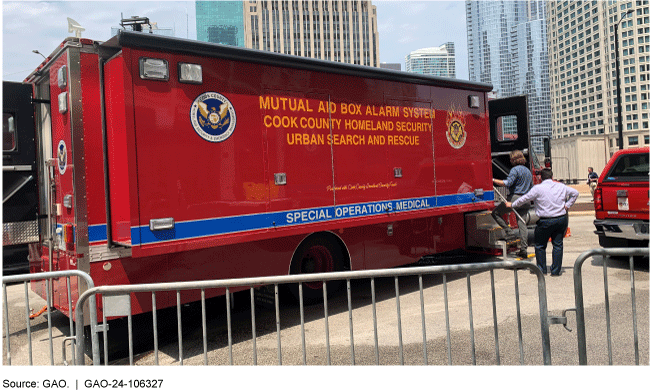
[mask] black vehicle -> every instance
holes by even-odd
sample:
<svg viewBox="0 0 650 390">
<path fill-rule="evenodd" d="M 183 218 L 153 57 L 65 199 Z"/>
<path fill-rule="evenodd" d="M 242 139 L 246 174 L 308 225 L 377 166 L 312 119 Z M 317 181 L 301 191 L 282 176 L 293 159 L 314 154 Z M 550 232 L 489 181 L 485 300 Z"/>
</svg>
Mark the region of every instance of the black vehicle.
<svg viewBox="0 0 650 390">
<path fill-rule="evenodd" d="M 13 82 L 3 82 L 3 274 L 29 272 L 28 244 L 39 240 L 37 216 L 38 208 L 37 168 L 35 154 L 34 110 L 32 104 L 32 85 Z"/>
</svg>

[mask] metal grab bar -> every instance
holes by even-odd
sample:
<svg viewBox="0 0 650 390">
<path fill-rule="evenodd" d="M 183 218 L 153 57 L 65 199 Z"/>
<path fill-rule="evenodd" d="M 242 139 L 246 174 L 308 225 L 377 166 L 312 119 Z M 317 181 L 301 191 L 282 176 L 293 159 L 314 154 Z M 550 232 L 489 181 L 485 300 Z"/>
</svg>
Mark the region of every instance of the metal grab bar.
<svg viewBox="0 0 650 390">
<path fill-rule="evenodd" d="M 494 166 L 495 166 L 503 173 L 504 173 L 507 177 L 508 173 L 500 164 L 497 164 L 497 160 L 492 159 L 492 162 Z"/>
<path fill-rule="evenodd" d="M 31 176 L 25 177 L 10 190 L 8 194 L 3 196 L 3 204 L 19 191 L 21 189 L 34 178 L 33 175 L 29 175 Z"/>
<path fill-rule="evenodd" d="M 526 224 L 526 221 L 518 214 L 514 208 L 512 208 L 512 212 L 516 215 L 517 218 L 525 224 Z M 506 198 L 497 191 L 494 191 L 494 193 L 499 194 L 497 195 L 501 198 L 502 202 L 507 202 Z"/>
<path fill-rule="evenodd" d="M 512 152 L 508 151 L 503 151 L 501 152 L 492 152 L 492 156 L 505 156 L 510 154 Z M 528 148 L 525 148 L 521 150 L 525 157 L 526 156 L 528 155 Z"/>
</svg>

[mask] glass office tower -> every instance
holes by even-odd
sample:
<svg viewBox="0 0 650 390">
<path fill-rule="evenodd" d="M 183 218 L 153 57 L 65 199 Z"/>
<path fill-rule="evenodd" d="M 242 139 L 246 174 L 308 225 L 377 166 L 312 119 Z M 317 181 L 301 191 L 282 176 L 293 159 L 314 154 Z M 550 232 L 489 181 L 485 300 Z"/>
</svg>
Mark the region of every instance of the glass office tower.
<svg viewBox="0 0 650 390">
<path fill-rule="evenodd" d="M 545 20 L 538 19 L 518 24 L 514 27 L 513 40 L 511 44 L 513 57 L 511 69 L 514 83 L 513 90 L 514 95 L 527 95 L 529 112 L 529 127 L 531 131 L 531 142 L 535 151 L 541 154 L 543 153 L 543 137 L 552 135 L 551 120 L 551 112 L 546 25 Z"/>
<path fill-rule="evenodd" d="M 197 39 L 205 41 L 223 43 L 286 54 L 361 65 L 379 67 L 379 50 L 376 7 L 368 0 L 259 0 L 257 1 L 200 1 L 196 2 L 197 16 Z"/>
<path fill-rule="evenodd" d="M 455 55 L 454 42 L 447 42 L 441 46 L 421 49 L 411 52 L 405 57 L 406 71 L 411 72 L 436 76 L 445 77 L 456 78 Z"/>
<path fill-rule="evenodd" d="M 196 8 L 197 40 L 234 46 L 245 47 L 244 9 L 242 1 L 196 1 Z"/>
<path fill-rule="evenodd" d="M 542 138 L 551 134 L 550 88 L 549 81 L 545 10 L 545 1 L 466 1 L 469 74 L 470 80 L 493 84 L 496 97 L 506 97 L 520 95 L 527 95 L 528 99 L 531 139 L 535 152 L 539 154 L 543 153 Z"/>
</svg>

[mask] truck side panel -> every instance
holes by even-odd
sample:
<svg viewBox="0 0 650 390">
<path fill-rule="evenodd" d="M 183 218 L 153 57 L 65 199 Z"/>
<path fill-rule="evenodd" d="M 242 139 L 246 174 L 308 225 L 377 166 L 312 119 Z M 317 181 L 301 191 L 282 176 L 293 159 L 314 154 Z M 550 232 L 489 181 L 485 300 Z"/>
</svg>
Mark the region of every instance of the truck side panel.
<svg viewBox="0 0 650 390">
<path fill-rule="evenodd" d="M 123 56 L 119 55 L 106 63 L 104 69 L 105 91 L 106 129 L 107 134 L 110 196 L 111 225 L 112 239 L 117 242 L 127 245 L 131 243 L 131 225 L 133 208 L 130 201 L 137 202 L 137 197 L 130 196 L 137 189 L 131 179 L 132 172 L 130 170 L 136 163 L 133 143 L 129 143 L 129 133 L 132 133 L 132 104 L 129 72 L 127 71 Z M 98 235 L 95 240 L 99 241 L 106 240 L 106 232 L 103 237 Z"/>
<path fill-rule="evenodd" d="M 122 51 L 126 67 L 133 76 L 134 128 L 137 166 L 129 166 L 129 177 L 137 176 L 137 194 L 130 193 L 131 205 L 138 202 L 137 224 L 131 224 L 133 255 L 137 257 L 246 241 L 263 237 L 305 233 L 320 229 L 314 225 L 340 220 L 343 226 L 360 226 L 372 220 L 392 221 L 410 218 L 409 212 L 424 211 L 437 214 L 436 207 L 446 207 L 458 212 L 489 207 L 489 198 L 475 198 L 472 192 L 478 188 L 488 189 L 490 172 L 485 109 L 467 109 L 468 91 L 413 85 L 402 86 L 386 81 L 289 69 L 265 65 L 126 48 Z M 192 119 L 204 120 L 198 108 L 212 94 L 221 96 L 234 113 L 227 119 L 237 123 L 228 139 L 214 141 L 202 136 L 193 128 Z M 167 61 L 171 74 L 168 80 L 146 80 L 138 77 L 141 58 L 153 58 Z M 179 63 L 199 63 L 203 70 L 203 83 L 199 85 L 180 83 L 175 73 Z M 149 223 L 173 220 L 174 227 L 152 232 Z M 385 99 L 382 89 L 400 91 L 407 96 L 400 99 Z M 286 80 L 299 80 L 303 88 L 297 93 L 284 85 Z M 448 132 L 452 122 L 456 131 L 453 149 Z M 284 175 L 287 184 L 274 182 L 276 173 Z M 420 229 L 427 248 L 432 244 L 425 230 Z M 434 157 L 441 158 L 434 173 Z M 252 82 L 250 74 L 260 75 Z"/>
</svg>

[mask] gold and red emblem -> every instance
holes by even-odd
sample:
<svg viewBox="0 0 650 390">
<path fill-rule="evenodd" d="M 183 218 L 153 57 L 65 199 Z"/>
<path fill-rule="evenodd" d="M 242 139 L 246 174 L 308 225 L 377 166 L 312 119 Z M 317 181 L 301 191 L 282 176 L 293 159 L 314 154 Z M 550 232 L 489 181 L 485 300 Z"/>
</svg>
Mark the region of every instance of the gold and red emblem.
<svg viewBox="0 0 650 390">
<path fill-rule="evenodd" d="M 446 133 L 447 139 L 449 143 L 453 148 L 458 149 L 464 146 L 467 137 L 467 133 L 464 128 L 465 126 L 465 121 L 464 116 L 460 111 L 456 111 L 452 108 L 447 114 L 446 124 L 448 129 Z"/>
</svg>

